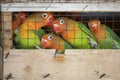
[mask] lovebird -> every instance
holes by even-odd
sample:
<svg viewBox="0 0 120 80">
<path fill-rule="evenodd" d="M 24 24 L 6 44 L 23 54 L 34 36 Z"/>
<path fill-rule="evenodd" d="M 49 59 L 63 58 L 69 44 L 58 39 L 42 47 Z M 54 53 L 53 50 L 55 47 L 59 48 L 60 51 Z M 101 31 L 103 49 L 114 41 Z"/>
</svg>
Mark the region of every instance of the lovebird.
<svg viewBox="0 0 120 80">
<path fill-rule="evenodd" d="M 13 34 L 15 30 L 25 21 L 26 17 L 27 16 L 25 12 L 18 12 L 20 13 L 16 14 L 14 19 L 12 23 L 12 28 Z"/>
<path fill-rule="evenodd" d="M 47 34 L 46 34 L 42 37 L 41 42 L 42 48 L 49 49 L 56 49 L 55 55 L 56 54 L 64 54 L 65 49 L 72 49 L 72 46 L 60 37 L 55 34 L 51 33 Z"/>
<path fill-rule="evenodd" d="M 92 20 L 88 23 L 88 24 L 91 31 L 95 37 L 100 46 L 100 48 L 105 49 L 116 49 L 120 48 L 120 39 L 107 25 L 101 24 L 100 20 L 96 19 Z"/>
<path fill-rule="evenodd" d="M 99 46 L 95 40 L 95 38 L 90 31 L 85 25 L 80 22 L 74 21 L 74 20 L 63 17 L 61 17 L 57 19 L 53 22 L 53 27 L 55 28 L 53 28 L 55 32 L 67 41 L 76 49 L 88 49 L 95 48 L 99 48 Z"/>
<path fill-rule="evenodd" d="M 49 12 L 44 12 L 46 13 L 37 13 L 33 14 L 26 18 L 26 20 L 22 23 L 24 24 L 21 24 L 19 29 L 16 31 L 16 35 L 17 35 L 15 39 L 16 42 L 18 43 L 19 47 L 24 49 L 25 48 L 31 49 L 34 48 L 34 45 L 41 47 L 40 42 L 40 40 L 43 34 L 44 36 L 45 32 L 40 28 L 45 26 L 48 27 L 52 24 L 52 23 L 54 20 L 54 19 L 53 15 Z"/>
</svg>

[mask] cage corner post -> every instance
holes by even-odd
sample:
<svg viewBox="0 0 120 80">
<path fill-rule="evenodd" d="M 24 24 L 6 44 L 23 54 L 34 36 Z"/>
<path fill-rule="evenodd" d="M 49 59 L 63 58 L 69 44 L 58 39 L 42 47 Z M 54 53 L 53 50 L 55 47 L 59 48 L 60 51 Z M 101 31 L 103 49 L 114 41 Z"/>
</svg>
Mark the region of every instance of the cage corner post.
<svg viewBox="0 0 120 80">
<path fill-rule="evenodd" d="M 2 32 L 3 46 L 4 53 L 5 55 L 6 51 L 8 51 L 12 48 L 13 44 L 12 37 L 12 12 L 2 12 Z"/>
</svg>

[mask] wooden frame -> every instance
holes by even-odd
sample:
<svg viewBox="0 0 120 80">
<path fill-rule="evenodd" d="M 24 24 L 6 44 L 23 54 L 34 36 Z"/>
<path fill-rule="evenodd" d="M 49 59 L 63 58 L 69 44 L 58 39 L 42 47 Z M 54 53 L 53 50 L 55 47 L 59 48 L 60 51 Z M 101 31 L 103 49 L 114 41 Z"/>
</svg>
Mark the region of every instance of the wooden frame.
<svg viewBox="0 0 120 80">
<path fill-rule="evenodd" d="M 3 22 L 2 27 L 2 33 L 3 37 L 2 35 L 3 39 L 2 37 L 3 41 L 3 46 L 5 51 L 11 49 L 12 45 L 13 47 L 12 43 L 13 45 L 12 40 L 12 13 L 10 12 L 2 12 L 2 24 Z"/>
<path fill-rule="evenodd" d="M 65 55 L 57 55 L 57 57 L 55 58 L 53 57 L 54 53 L 55 50 L 47 50 L 41 49 L 43 50 L 10 50 L 10 53 L 7 59 L 4 59 L 4 80 L 7 78 L 11 75 L 10 79 L 15 80 L 45 80 L 43 79 L 52 80 L 92 80 L 120 80 L 120 74 L 119 70 L 120 66 L 120 50 L 80 50 L 66 50 L 66 51 Z"/>
<path fill-rule="evenodd" d="M 86 12 L 97 11 L 101 12 L 102 11 L 107 12 L 111 11 L 115 12 L 119 12 L 120 8 L 120 4 L 114 4 L 110 3 L 104 4 L 60 4 L 57 3 L 55 4 L 49 3 L 51 4 L 46 4 L 28 3 L 30 4 L 24 3 L 21 4 L 17 3 L 14 3 L 10 4 L 2 4 L 2 19 L 4 31 L 3 30 L 4 36 L 4 54 L 6 58 L 4 58 L 4 80 L 8 79 L 9 78 L 15 80 L 44 80 L 45 78 L 48 80 L 96 80 L 100 80 L 98 79 L 105 80 L 120 80 L 120 74 L 119 70 L 120 66 L 120 50 L 112 50 L 108 49 L 104 50 L 91 50 L 87 49 L 83 50 L 67 50 L 65 51 L 65 55 L 57 55 L 57 57 L 55 59 L 53 56 L 55 52 L 55 50 L 48 50 L 44 49 L 38 50 L 17 50 L 11 49 L 13 43 L 12 42 L 12 33 L 11 29 L 12 19 L 12 12 L 23 11 L 49 11 L 53 12 L 58 11 L 82 11 Z M 74 7 L 71 6 L 76 6 Z M 31 8 L 32 6 L 32 10 Z M 9 51 L 9 55 L 8 53 Z M 6 56 L 7 54 L 7 58 Z"/>
<path fill-rule="evenodd" d="M 4 12 L 8 12 L 9 10 L 9 12 L 24 11 L 43 11 L 58 12 L 56 11 L 62 12 L 66 11 L 71 12 L 79 12 L 77 11 L 82 12 L 80 11 L 85 12 L 97 12 L 95 11 L 102 12 L 119 12 L 120 8 L 120 4 L 118 3 L 113 3 L 115 4 L 111 3 L 102 3 L 98 4 L 94 3 L 77 3 L 79 4 L 75 3 L 77 4 L 71 3 L 28 3 L 30 4 L 26 3 L 10 3 L 6 4 L 2 4 L 2 11 Z"/>
</svg>

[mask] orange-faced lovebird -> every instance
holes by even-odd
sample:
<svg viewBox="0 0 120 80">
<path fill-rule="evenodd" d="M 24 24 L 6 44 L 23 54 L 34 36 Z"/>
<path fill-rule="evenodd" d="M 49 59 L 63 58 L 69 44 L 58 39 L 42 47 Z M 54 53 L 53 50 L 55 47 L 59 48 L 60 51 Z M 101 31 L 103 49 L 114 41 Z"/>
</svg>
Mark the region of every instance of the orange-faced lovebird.
<svg viewBox="0 0 120 80">
<path fill-rule="evenodd" d="M 66 17 L 61 17 L 57 19 L 53 22 L 54 31 L 58 34 L 59 34 L 67 41 L 75 48 L 82 49 L 99 48 L 97 47 L 99 47 L 95 40 L 94 36 L 92 34 L 88 28 L 80 22 L 77 22 L 71 19 L 65 18 Z"/>
<path fill-rule="evenodd" d="M 26 17 L 26 13 L 24 12 L 19 12 L 15 17 L 15 18 L 12 23 L 12 26 L 13 34 L 15 30 L 25 21 Z"/>
<path fill-rule="evenodd" d="M 40 44 L 39 43 L 41 38 L 44 33 L 45 35 L 45 32 L 40 28 L 44 26 L 49 27 L 51 25 L 54 20 L 54 18 L 50 12 L 44 12 L 42 13 L 36 13 L 31 15 L 27 17 L 23 24 L 21 25 L 19 30 L 17 31 L 18 33 L 18 39 L 15 40 L 18 40 L 19 44 L 19 47 L 22 48 L 34 48 L 34 45 L 40 46 Z"/>
<path fill-rule="evenodd" d="M 89 25 L 89 27 L 91 31 L 94 35 L 96 39 L 100 46 L 100 48 L 105 49 L 116 49 L 120 48 L 120 38 L 107 26 L 103 24 L 101 24 L 100 20 L 96 19 L 92 20 L 91 20 L 88 25 Z"/>
<path fill-rule="evenodd" d="M 54 54 L 63 54 L 66 48 L 67 49 L 72 49 L 71 45 L 64 40 L 58 36 L 52 33 L 48 33 L 50 34 L 46 34 L 42 37 L 41 42 L 42 48 L 49 49 L 56 49 L 56 53 Z"/>
</svg>

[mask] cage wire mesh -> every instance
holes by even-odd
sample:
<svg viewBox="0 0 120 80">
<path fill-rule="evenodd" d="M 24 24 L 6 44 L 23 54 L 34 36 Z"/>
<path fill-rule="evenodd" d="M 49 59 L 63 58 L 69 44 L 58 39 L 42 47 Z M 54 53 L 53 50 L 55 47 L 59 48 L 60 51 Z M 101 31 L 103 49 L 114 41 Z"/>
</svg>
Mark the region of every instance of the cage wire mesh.
<svg viewBox="0 0 120 80">
<path fill-rule="evenodd" d="M 91 21 L 89 20 L 95 19 L 99 19 L 101 23 L 101 24 L 105 24 L 106 25 L 111 29 L 112 29 L 113 33 L 114 31 L 116 35 L 120 37 L 120 27 L 119 29 L 120 21 L 120 12 L 52 12 L 53 17 L 54 15 L 55 20 L 61 17 L 64 17 L 75 21 L 76 22 L 80 22 L 85 25 L 88 29 L 90 29 L 88 23 Z M 21 44 L 27 44 L 25 45 L 30 46 L 32 42 L 32 38 L 34 41 L 35 39 L 34 44 L 38 45 L 39 43 L 40 45 L 40 40 L 39 42 L 37 41 L 38 37 L 37 36 L 33 36 L 31 33 L 31 31 L 33 31 L 30 26 L 31 25 L 35 27 L 36 30 L 38 23 L 39 25 L 38 15 L 34 15 L 37 14 L 41 14 L 39 15 L 40 17 L 42 12 L 38 13 L 34 12 L 24 12 L 26 15 L 25 21 L 28 19 L 28 18 L 32 20 L 29 20 L 28 22 L 24 22 L 19 25 L 19 26 L 19 30 L 22 24 L 26 24 L 27 28 L 26 32 L 27 30 L 27 32 L 24 33 L 24 29 L 22 32 L 25 34 L 21 34 L 27 36 L 27 38 L 20 38 L 18 39 L 21 40 L 23 40 L 23 43 L 19 44 L 14 41 L 19 40 L 15 37 L 15 36 L 19 34 L 16 34 L 16 31 L 15 34 L 13 36 L 13 40 L 14 48 L 21 49 L 21 47 L 22 49 Z M 71 33 L 73 34 L 73 36 L 69 36 L 70 34 L 66 34 L 66 36 L 67 38 L 72 40 L 72 43 L 77 44 L 75 40 L 79 39 L 77 40 L 81 39 L 80 43 L 81 43 L 82 46 L 84 42 L 84 38 L 87 38 L 81 33 L 80 35 L 83 37 L 75 37 L 77 30 L 73 31 L 75 30 L 72 31 L 71 29 Z M 52 33 L 54 32 L 53 27 L 53 26 L 49 28 L 51 29 L 46 29 L 46 27 L 42 26 L 44 27 L 41 27 L 44 32 L 48 33 Z M 18 13 L 20 12 L 14 12 L 16 13 L 12 13 L 12 18 L 12 22 L 16 21 L 17 23 L 16 15 L 20 14 Z M 36 48 L 36 46 L 32 47 L 24 47 L 27 48 Z M 75 28 L 76 23 L 75 22 L 73 28 Z M 39 34 L 40 34 L 44 33 L 40 31 Z M 25 40 L 28 38 L 29 39 L 31 39 L 31 41 L 29 40 Z M 105 42 L 106 46 L 105 44 L 106 48 L 108 46 Z M 39 32 L 33 32 L 36 34 Z M 89 47 L 85 48 L 88 49 L 89 49 Z M 11 15 L 7 15 L 5 16 L 9 16 Z M 56 41 L 56 42 L 60 43 L 57 41 Z M 10 22 L 11 22 L 11 21 L 7 21 Z M 79 29 L 78 32 L 79 34 Z M 99 36 L 101 35 L 96 35 Z M 19 24 L 19 20 L 18 23 Z M 66 28 L 65 30 L 67 30 Z M 19 31 L 18 29 L 17 31 Z M 58 36 L 60 36 L 59 34 Z M 61 38 L 63 38 L 62 36 Z M 75 48 L 74 46 L 73 48 Z M 34 18 L 36 19 L 33 19 Z M 34 37 L 31 37 L 32 36 Z"/>
<path fill-rule="evenodd" d="M 0 2 L 11 3 L 17 2 L 22 3 L 34 2 L 39 3 L 104 3 L 115 2 L 113 3 L 118 2 L 116 3 L 120 2 L 119 0 L 3 0 Z"/>
</svg>

